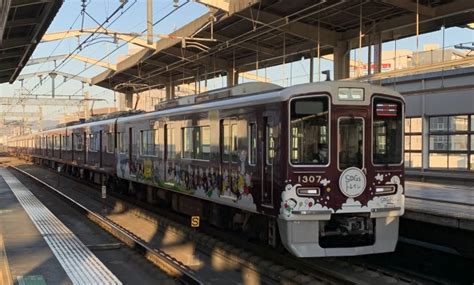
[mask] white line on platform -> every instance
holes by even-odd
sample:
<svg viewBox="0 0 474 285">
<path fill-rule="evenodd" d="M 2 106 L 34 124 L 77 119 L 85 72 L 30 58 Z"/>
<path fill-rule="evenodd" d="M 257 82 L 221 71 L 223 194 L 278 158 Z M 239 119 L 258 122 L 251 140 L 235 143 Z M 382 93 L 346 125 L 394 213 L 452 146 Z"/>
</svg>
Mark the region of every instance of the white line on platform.
<svg viewBox="0 0 474 285">
<path fill-rule="evenodd" d="M 71 280 L 75 284 L 122 284 L 118 279 L 61 221 L 47 208 L 14 176 L 6 169 L 0 167 L 0 174 L 4 179 L 39 231 L 45 240 Z"/>
</svg>

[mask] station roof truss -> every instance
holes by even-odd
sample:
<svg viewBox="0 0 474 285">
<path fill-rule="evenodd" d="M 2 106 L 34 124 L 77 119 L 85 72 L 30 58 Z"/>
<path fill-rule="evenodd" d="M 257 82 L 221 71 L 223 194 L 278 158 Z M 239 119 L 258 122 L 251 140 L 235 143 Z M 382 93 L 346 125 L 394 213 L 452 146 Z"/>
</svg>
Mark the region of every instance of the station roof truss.
<svg viewBox="0 0 474 285">
<path fill-rule="evenodd" d="M 8 82 L 13 83 L 25 65 L 39 42 L 57 13 L 63 2 L 62 0 L 4 0 L 0 2 L 0 83 Z"/>
<path fill-rule="evenodd" d="M 140 51 L 117 63 L 115 70 L 110 69 L 92 78 L 92 84 L 111 89 L 122 85 L 122 92 L 132 92 L 137 90 L 127 90 L 126 84 L 151 88 L 160 88 L 171 84 L 175 85 L 213 78 L 226 74 L 231 71 L 240 73 L 295 61 L 315 55 L 318 44 L 320 56 L 332 54 L 334 48 L 342 43 L 352 48 L 359 48 L 359 33 L 363 33 L 362 46 L 374 43 L 375 34 L 379 34 L 383 42 L 416 35 L 416 11 L 419 15 L 419 34 L 438 30 L 443 24 L 447 27 L 465 25 L 474 21 L 474 1 L 454 0 L 419 0 L 418 8 L 415 0 L 340 1 L 334 0 L 319 1 L 303 0 L 281 1 L 274 0 L 246 1 L 234 0 L 242 5 L 234 5 L 230 11 L 226 1 L 202 0 L 200 2 L 210 6 L 209 12 L 177 30 L 167 38 L 162 38 L 151 47 L 144 47 Z M 203 39 L 213 39 L 210 41 L 193 41 L 192 38 Z"/>
</svg>

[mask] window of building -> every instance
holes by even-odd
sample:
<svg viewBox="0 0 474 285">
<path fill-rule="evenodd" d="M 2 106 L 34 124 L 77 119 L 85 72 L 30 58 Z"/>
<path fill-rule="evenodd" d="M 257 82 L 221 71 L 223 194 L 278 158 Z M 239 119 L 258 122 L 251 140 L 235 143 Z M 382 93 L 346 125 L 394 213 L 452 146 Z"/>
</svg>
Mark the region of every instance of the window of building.
<svg viewBox="0 0 474 285">
<path fill-rule="evenodd" d="M 457 115 L 453 116 L 448 116 L 430 117 L 430 132 L 429 139 L 430 143 L 429 154 L 429 168 L 465 170 L 472 169 L 472 155 L 474 152 L 474 145 L 472 141 L 474 135 L 473 126 L 472 126 L 474 115 Z"/>
<path fill-rule="evenodd" d="M 422 117 L 414 117 L 412 118 L 406 118 L 405 121 L 405 168 L 422 168 Z"/>
<path fill-rule="evenodd" d="M 430 132 L 438 132 L 447 131 L 448 129 L 448 117 L 433 117 L 431 118 L 430 119 Z"/>
<path fill-rule="evenodd" d="M 209 160 L 210 156 L 210 126 L 198 126 L 196 127 L 188 127 L 182 129 L 183 139 L 183 158 L 196 159 Z"/>
<path fill-rule="evenodd" d="M 468 116 L 466 115 L 462 115 L 464 116 L 450 116 L 449 119 L 449 131 L 454 132 L 463 131 L 467 131 L 468 129 Z"/>
<path fill-rule="evenodd" d="M 249 149 L 249 164 L 252 165 L 256 165 L 257 161 L 257 124 L 255 123 L 250 123 L 248 127 L 248 135 L 249 143 L 248 141 Z"/>
</svg>

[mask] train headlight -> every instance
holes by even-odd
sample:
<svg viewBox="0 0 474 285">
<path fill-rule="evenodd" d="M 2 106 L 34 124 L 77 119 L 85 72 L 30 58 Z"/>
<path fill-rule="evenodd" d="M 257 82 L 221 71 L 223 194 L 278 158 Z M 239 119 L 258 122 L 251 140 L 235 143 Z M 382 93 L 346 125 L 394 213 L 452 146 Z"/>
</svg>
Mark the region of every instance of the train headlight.
<svg viewBox="0 0 474 285">
<path fill-rule="evenodd" d="M 364 89 L 362 88 L 339 88 L 338 91 L 338 99 L 342 101 L 364 101 Z"/>
<path fill-rule="evenodd" d="M 300 196 L 309 196 L 311 197 L 316 196 L 320 196 L 320 188 L 316 187 L 298 187 L 297 190 L 297 195 Z"/>
<path fill-rule="evenodd" d="M 376 186 L 375 190 L 375 194 L 378 195 L 382 195 L 391 194 L 395 193 L 396 189 L 396 186 L 394 185 L 384 185 L 382 186 Z"/>
</svg>

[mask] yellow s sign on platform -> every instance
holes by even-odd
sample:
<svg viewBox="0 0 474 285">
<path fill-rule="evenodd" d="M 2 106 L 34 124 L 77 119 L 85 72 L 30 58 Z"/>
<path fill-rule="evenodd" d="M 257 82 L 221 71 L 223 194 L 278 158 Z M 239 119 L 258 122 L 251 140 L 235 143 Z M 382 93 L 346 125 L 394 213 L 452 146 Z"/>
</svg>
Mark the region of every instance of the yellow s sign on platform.
<svg viewBox="0 0 474 285">
<path fill-rule="evenodd" d="M 198 216 L 192 216 L 191 219 L 191 227 L 195 227 L 195 228 L 200 226 L 200 217 Z"/>
</svg>

